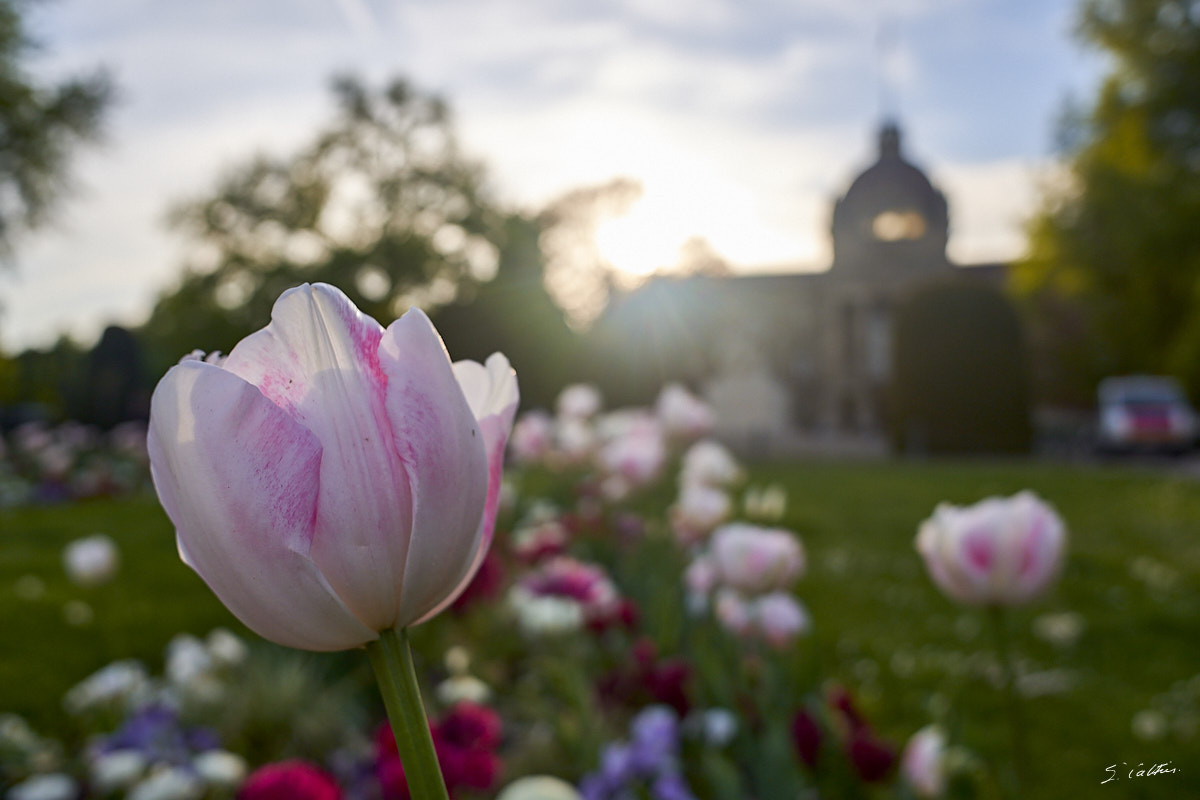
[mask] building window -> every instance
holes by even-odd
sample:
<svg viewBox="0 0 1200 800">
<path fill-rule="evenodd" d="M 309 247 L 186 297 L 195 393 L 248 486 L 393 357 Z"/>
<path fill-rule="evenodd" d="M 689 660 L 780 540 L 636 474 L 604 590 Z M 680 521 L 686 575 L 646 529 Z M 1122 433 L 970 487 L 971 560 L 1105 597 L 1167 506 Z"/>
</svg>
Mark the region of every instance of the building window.
<svg viewBox="0 0 1200 800">
<path fill-rule="evenodd" d="M 875 239 L 888 242 L 919 239 L 924 236 L 926 229 L 926 223 L 922 215 L 915 211 L 886 211 L 878 215 L 873 219 L 871 229 Z"/>
<path fill-rule="evenodd" d="M 890 316 L 887 306 L 882 303 L 878 303 L 870 308 L 865 335 L 866 363 L 867 374 L 874 382 L 885 382 L 890 374 L 891 341 Z"/>
</svg>

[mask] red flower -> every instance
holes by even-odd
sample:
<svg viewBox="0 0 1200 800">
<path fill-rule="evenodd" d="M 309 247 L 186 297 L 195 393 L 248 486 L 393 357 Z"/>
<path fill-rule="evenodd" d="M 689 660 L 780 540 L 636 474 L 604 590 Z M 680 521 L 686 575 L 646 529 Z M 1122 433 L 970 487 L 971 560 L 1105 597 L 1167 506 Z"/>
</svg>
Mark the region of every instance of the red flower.
<svg viewBox="0 0 1200 800">
<path fill-rule="evenodd" d="M 801 760 L 810 767 L 815 767 L 818 759 L 822 737 L 822 731 L 814 718 L 806 709 L 802 709 L 793 717 L 791 729 L 793 744 Z"/>
<path fill-rule="evenodd" d="M 503 765 L 496 755 L 487 750 L 477 750 L 460 748 L 440 738 L 435 738 L 435 748 L 448 790 L 452 792 L 461 787 L 479 790 L 489 790 L 498 779 Z"/>
<path fill-rule="evenodd" d="M 670 706 L 683 718 L 690 708 L 687 687 L 692 671 L 690 665 L 681 658 L 657 659 L 657 651 L 652 641 L 642 637 L 632 647 L 633 663 L 626 668 L 614 670 L 601 678 L 596 687 L 601 699 L 636 707 L 652 703 L 660 703 Z"/>
<path fill-rule="evenodd" d="M 376 764 L 375 773 L 381 787 L 384 800 L 410 800 L 411 796 L 407 784 L 406 775 L 401 761 L 397 755 L 381 757 Z"/>
<path fill-rule="evenodd" d="M 896 761 L 896 752 L 890 744 L 878 738 L 868 729 L 864 727 L 854 732 L 846 745 L 847 756 L 861 780 L 868 783 L 883 780 L 890 772 Z"/>
<path fill-rule="evenodd" d="M 828 692 L 828 703 L 830 707 L 840 712 L 852 731 L 867 727 L 866 719 L 857 708 L 848 690 L 841 686 L 834 686 Z"/>
<path fill-rule="evenodd" d="M 488 600 L 496 597 L 502 588 L 506 572 L 500 559 L 493 550 L 489 550 L 471 581 L 459 596 L 452 602 L 451 609 L 455 612 L 462 612 L 477 601 Z"/>
<path fill-rule="evenodd" d="M 431 735 L 441 771 L 448 790 L 453 795 L 457 789 L 465 788 L 484 791 L 491 789 L 499 779 L 503 764 L 493 751 L 499 745 L 501 737 L 501 720 L 492 709 L 466 702 L 457 704 L 440 722 L 431 724 Z M 384 800 L 411 800 L 405 774 L 397 750 L 394 735 L 389 725 L 385 724 L 378 729 L 375 739 L 376 753 L 375 773 L 381 787 Z"/>
<path fill-rule="evenodd" d="M 264 765 L 249 776 L 238 793 L 238 800 L 340 800 L 343 791 L 329 774 L 315 766 L 302 761 L 294 760 Z"/>
<path fill-rule="evenodd" d="M 445 718 L 435 726 L 435 736 L 443 741 L 460 749 L 479 749 L 488 750 L 495 749 L 500 742 L 501 728 L 501 721 L 497 713 L 489 708 L 464 701 L 457 704 Z"/>
</svg>

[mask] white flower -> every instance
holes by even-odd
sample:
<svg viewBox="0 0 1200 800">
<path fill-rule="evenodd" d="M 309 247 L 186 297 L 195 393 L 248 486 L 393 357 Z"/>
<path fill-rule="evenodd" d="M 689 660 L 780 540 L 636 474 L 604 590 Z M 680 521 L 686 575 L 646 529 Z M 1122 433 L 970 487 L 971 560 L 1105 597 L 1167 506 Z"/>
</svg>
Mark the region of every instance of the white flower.
<svg viewBox="0 0 1200 800">
<path fill-rule="evenodd" d="M 172 685 L 183 688 L 208 675 L 213 668 L 213 660 L 207 648 L 198 638 L 189 634 L 178 634 L 169 642 L 166 649 L 165 674 Z"/>
<path fill-rule="evenodd" d="M 9 713 L 0 714 L 0 745 L 6 749 L 10 748 L 19 751 L 33 750 L 38 744 L 38 737 L 25 719 L 15 714 Z"/>
<path fill-rule="evenodd" d="M 68 691 L 64 699 L 64 705 L 69 713 L 78 714 L 98 706 L 116 703 L 133 706 L 146 699 L 152 689 L 149 678 L 143 665 L 135 660 L 124 660 L 111 663 L 97 671 Z"/>
<path fill-rule="evenodd" d="M 1138 712 L 1132 717 L 1131 728 L 1135 737 L 1144 741 L 1154 741 L 1162 738 L 1167 731 L 1168 723 L 1165 715 L 1157 710 L 1147 709 Z"/>
<path fill-rule="evenodd" d="M 487 703 L 492 694 L 490 688 L 482 681 L 470 675 L 456 675 L 447 679 L 438 685 L 436 691 L 439 701 L 446 706 L 451 706 L 464 701 L 479 705 Z"/>
<path fill-rule="evenodd" d="M 91 786 L 100 794 L 106 794 L 119 789 L 126 789 L 142 777 L 148 765 L 147 757 L 138 750 L 124 749 L 102 754 L 92 761 L 89 768 Z"/>
<path fill-rule="evenodd" d="M 495 800 L 583 800 L 577 789 L 557 778 L 549 776 L 527 776 L 511 783 L 501 791 Z"/>
<path fill-rule="evenodd" d="M 719 488 L 697 483 L 684 485 L 676 502 L 669 510 L 669 517 L 672 529 L 680 541 L 689 545 L 704 538 L 715 528 L 728 519 L 732 510 L 732 505 L 728 494 Z"/>
<path fill-rule="evenodd" d="M 230 667 L 238 665 L 244 661 L 248 653 L 248 649 L 242 639 L 224 628 L 216 628 L 210 632 L 205 642 L 207 651 L 213 662 L 217 665 L 223 667 Z"/>
<path fill-rule="evenodd" d="M 555 433 L 556 457 L 565 464 L 576 464 L 590 457 L 596 445 L 596 438 L 591 426 L 587 421 L 575 418 L 566 418 L 557 423 Z"/>
<path fill-rule="evenodd" d="M 596 414 L 602 406 L 602 400 L 599 391 L 595 386 L 588 384 L 574 384 L 565 388 L 557 398 L 556 409 L 559 416 L 564 418 L 587 419 Z"/>
<path fill-rule="evenodd" d="M 783 487 L 777 484 L 772 484 L 762 488 L 752 487 L 747 490 L 743 499 L 743 505 L 745 513 L 750 519 L 766 521 L 777 521 L 785 514 L 787 502 L 787 494 Z"/>
<path fill-rule="evenodd" d="M 204 794 L 204 787 L 199 777 L 192 772 L 182 768 L 173 767 L 157 769 L 148 777 L 136 785 L 127 795 L 126 800 L 197 800 Z"/>
<path fill-rule="evenodd" d="M 742 477 L 742 468 L 727 448 L 714 440 L 703 440 L 691 446 L 684 455 L 680 480 L 683 485 L 698 483 L 713 486 L 725 486 L 738 482 Z"/>
<path fill-rule="evenodd" d="M 584 611 L 581 604 L 569 598 L 550 595 L 535 595 L 522 587 L 516 586 L 509 592 L 509 602 L 516 612 L 519 627 L 528 635 L 553 635 L 575 631 L 581 628 L 584 622 Z"/>
<path fill-rule="evenodd" d="M 1034 634 L 1045 641 L 1057 647 L 1064 648 L 1070 647 L 1076 643 L 1082 633 L 1085 626 L 1084 618 L 1080 614 L 1072 612 L 1046 613 L 1034 619 L 1032 626 Z"/>
<path fill-rule="evenodd" d="M 192 761 L 192 766 L 198 776 L 208 785 L 228 789 L 236 788 L 245 778 L 248 770 L 246 762 L 242 757 L 230 752 L 222 750 L 210 750 L 199 754 Z"/>
<path fill-rule="evenodd" d="M 901 769 L 905 779 L 919 798 L 935 798 L 943 793 L 946 782 L 946 767 L 945 763 L 946 737 L 937 726 L 931 725 L 923 728 L 912 736 L 906 746 L 902 756 Z"/>
<path fill-rule="evenodd" d="M 70 776 L 60 773 L 51 773 L 32 777 L 11 788 L 6 796 L 8 800 L 74 800 L 78 793 L 78 787 L 76 783 Z"/>
<path fill-rule="evenodd" d="M 96 534 L 91 536 L 72 541 L 64 548 L 63 555 L 64 568 L 69 578 L 79 586 L 96 586 L 105 583 L 115 575 L 119 565 L 119 553 L 116 543 L 105 534 Z"/>
<path fill-rule="evenodd" d="M 723 708 L 712 708 L 704 711 L 701 718 L 703 735 L 706 742 L 717 747 L 723 747 L 733 740 L 738 728 L 738 717 L 733 712 Z"/>
</svg>

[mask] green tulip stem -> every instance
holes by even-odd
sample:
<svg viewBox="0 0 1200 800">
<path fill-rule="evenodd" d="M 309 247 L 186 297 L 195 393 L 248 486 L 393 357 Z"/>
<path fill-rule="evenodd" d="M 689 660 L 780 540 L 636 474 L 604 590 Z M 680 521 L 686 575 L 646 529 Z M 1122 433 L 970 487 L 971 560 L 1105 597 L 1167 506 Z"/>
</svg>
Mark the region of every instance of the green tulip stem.
<svg viewBox="0 0 1200 800">
<path fill-rule="evenodd" d="M 448 794 L 437 758 L 420 694 L 406 628 L 383 631 L 377 640 L 366 645 L 366 650 L 372 664 L 393 732 L 411 796 L 415 800 L 448 800 Z"/>
<path fill-rule="evenodd" d="M 1008 619 L 1003 607 L 996 606 L 989 609 L 989 615 L 995 636 L 997 652 L 1002 673 L 1011 740 L 1011 753 L 1015 795 L 1020 797 L 1020 785 L 1025 782 L 1027 763 L 1024 720 L 1008 629 Z"/>
</svg>

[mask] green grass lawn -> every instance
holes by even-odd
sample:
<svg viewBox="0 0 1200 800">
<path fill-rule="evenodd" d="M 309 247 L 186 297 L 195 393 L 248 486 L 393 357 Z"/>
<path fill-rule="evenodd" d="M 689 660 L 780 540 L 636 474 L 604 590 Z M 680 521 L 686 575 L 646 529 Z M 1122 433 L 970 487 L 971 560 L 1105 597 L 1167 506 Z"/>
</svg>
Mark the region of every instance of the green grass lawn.
<svg viewBox="0 0 1200 800">
<path fill-rule="evenodd" d="M 1000 758 L 1008 747 L 1005 711 L 988 677 L 994 668 L 987 620 L 979 612 L 957 608 L 930 585 L 912 545 L 917 526 L 940 501 L 964 503 L 1030 488 L 1057 507 L 1070 529 L 1069 559 L 1061 582 L 1048 596 L 1012 615 L 1012 630 L 1026 684 L 1036 695 L 1025 703 L 1036 791 L 1027 797 L 1200 797 L 1200 569 L 1200 482 L 1166 474 L 1124 469 L 1057 466 L 1021 462 L 829 463 L 762 465 L 752 470 L 752 483 L 780 482 L 789 490 L 789 508 L 783 524 L 802 534 L 811 566 L 798 591 L 813 615 L 815 631 L 802 647 L 815 665 L 852 686 L 881 730 L 898 742 L 930 719 L 931 710 L 950 708 L 962 723 L 963 736 L 984 758 Z M 0 512 L 0 710 L 22 713 L 43 733 L 59 733 L 67 723 L 60 704 L 65 689 L 112 659 L 135 657 L 158 669 L 164 644 L 178 632 L 206 633 L 218 624 L 241 630 L 195 575 L 178 561 L 170 525 L 152 497 Z M 101 530 L 120 542 L 123 561 L 119 579 L 93 590 L 74 587 L 63 574 L 60 551 L 67 541 Z M 1082 617 L 1082 632 L 1073 644 L 1052 644 L 1034 633 L 1036 619 L 1067 611 Z M 1127 769 L 1170 760 L 1180 773 L 1129 780 Z M 71 625 L 64 617 L 64 605 L 75 600 L 86 602 L 95 615 L 88 625 Z M 29 600 L 27 575 L 37 577 L 46 587 L 40 596 Z M 1122 780 L 1101 786 L 1109 764 L 1116 764 Z"/>
<path fill-rule="evenodd" d="M 66 689 L 109 661 L 137 657 L 155 671 L 161 671 L 164 645 L 179 632 L 201 635 L 220 625 L 238 631 L 244 630 L 191 570 L 178 559 L 172 526 L 154 497 L 148 496 L 134 499 L 88 501 L 79 504 L 0 511 L 0 710 L 20 713 L 42 733 L 62 732 L 67 722 L 60 700 Z M 119 543 L 122 564 L 117 578 L 104 586 L 88 588 L 76 587 L 64 574 L 61 551 L 68 541 L 97 532 L 107 533 Z M 71 602 L 85 602 L 94 616 L 89 624 L 70 624 L 64 609 Z M 29 575 L 45 585 L 40 597 L 28 598 Z"/>
</svg>

